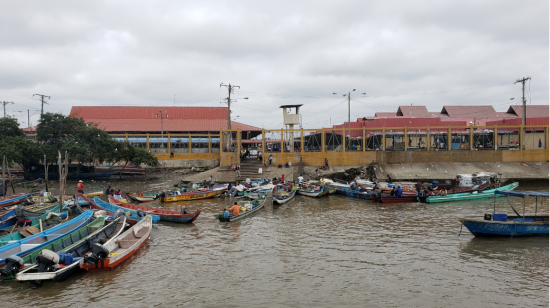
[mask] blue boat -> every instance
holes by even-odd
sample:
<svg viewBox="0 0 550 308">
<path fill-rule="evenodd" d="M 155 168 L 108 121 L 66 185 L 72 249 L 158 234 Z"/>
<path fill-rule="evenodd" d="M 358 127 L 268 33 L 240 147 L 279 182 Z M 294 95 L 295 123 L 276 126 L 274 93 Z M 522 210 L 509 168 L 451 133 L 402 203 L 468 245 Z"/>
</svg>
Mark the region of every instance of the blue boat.
<svg viewBox="0 0 550 308">
<path fill-rule="evenodd" d="M 94 198 L 94 202 L 97 206 L 105 209 L 106 211 L 114 213 L 118 210 L 120 209 L 124 211 L 125 212 L 127 217 L 134 220 L 139 221 L 143 219 L 143 217 L 139 215 L 138 214 L 136 210 L 128 209 L 112 204 L 109 203 L 104 201 L 99 198 Z M 160 221 L 160 215 L 145 214 L 153 217 L 152 218 L 153 223 Z"/>
<path fill-rule="evenodd" d="M 16 215 L 14 210 L 13 210 L 0 215 L 0 229 L 2 229 L 7 228 L 12 226 L 16 223 L 17 219 Z"/>
<path fill-rule="evenodd" d="M 72 232 L 79 229 L 88 223 L 92 219 L 93 211 L 85 211 L 84 213 L 69 221 L 44 231 L 1 247 L 0 248 L 0 266 L 4 266 L 6 257 L 15 256 L 22 257 L 49 244 L 54 241 Z"/>
<path fill-rule="evenodd" d="M 523 215 L 518 215 L 496 214 L 495 208 L 492 214 L 486 214 L 483 216 L 464 216 L 457 219 L 475 236 L 505 236 L 509 237 L 526 236 L 532 236 L 549 237 L 549 215 L 537 215 L 536 212 L 538 208 L 538 198 L 549 198 L 549 192 L 545 191 L 502 191 L 496 190 L 494 195 L 499 195 L 520 197 L 524 199 L 524 204 Z M 525 214 L 525 197 L 533 197 L 536 201 L 536 207 L 535 214 Z"/>
<path fill-rule="evenodd" d="M 2 207 L 6 207 L 8 206 L 17 204 L 23 202 L 26 197 L 27 199 L 27 195 L 25 194 L 23 195 L 13 197 L 9 197 L 0 201 L 0 208 Z"/>
</svg>

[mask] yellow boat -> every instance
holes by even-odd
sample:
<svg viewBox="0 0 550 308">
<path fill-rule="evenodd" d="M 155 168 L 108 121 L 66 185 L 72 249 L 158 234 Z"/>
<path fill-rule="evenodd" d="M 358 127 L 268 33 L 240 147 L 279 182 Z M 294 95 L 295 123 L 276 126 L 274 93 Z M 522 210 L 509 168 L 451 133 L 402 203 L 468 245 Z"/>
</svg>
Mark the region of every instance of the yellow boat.
<svg viewBox="0 0 550 308">
<path fill-rule="evenodd" d="M 167 196 L 165 192 L 162 192 L 159 196 L 161 202 L 168 202 L 185 201 L 189 201 L 203 199 L 211 198 L 220 196 L 224 192 L 221 190 L 205 190 L 201 191 L 197 191 L 181 193 L 180 195 L 175 194 Z"/>
</svg>

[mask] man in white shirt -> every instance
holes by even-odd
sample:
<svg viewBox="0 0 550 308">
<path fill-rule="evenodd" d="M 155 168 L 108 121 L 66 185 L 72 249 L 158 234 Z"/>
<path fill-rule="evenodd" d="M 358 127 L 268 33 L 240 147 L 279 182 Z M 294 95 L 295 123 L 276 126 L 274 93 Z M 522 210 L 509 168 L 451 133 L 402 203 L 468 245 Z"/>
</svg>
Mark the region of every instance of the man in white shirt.
<svg viewBox="0 0 550 308">
<path fill-rule="evenodd" d="M 247 177 L 245 181 L 246 183 L 247 184 L 249 185 L 251 182 L 252 181 L 248 178 Z"/>
<path fill-rule="evenodd" d="M 300 176 L 298 178 L 299 183 L 302 183 L 304 179 L 301 173 Z"/>
</svg>

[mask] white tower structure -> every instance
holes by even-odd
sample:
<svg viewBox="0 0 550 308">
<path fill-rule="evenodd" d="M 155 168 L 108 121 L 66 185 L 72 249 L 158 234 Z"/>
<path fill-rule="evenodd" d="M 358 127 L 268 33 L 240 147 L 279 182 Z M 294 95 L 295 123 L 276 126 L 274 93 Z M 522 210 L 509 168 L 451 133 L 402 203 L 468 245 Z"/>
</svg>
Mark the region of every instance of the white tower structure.
<svg viewBox="0 0 550 308">
<path fill-rule="evenodd" d="M 283 111 L 284 125 L 288 125 L 290 130 L 294 129 L 294 125 L 296 125 L 300 124 L 300 119 L 299 108 L 303 105 L 301 104 L 299 105 L 283 105 L 279 107 L 283 109 Z M 290 152 L 294 152 L 294 132 L 288 132 L 288 136 L 290 145 Z M 284 136 L 280 137 L 284 140 Z M 294 113 L 292 109 L 296 110 L 295 111 Z"/>
</svg>

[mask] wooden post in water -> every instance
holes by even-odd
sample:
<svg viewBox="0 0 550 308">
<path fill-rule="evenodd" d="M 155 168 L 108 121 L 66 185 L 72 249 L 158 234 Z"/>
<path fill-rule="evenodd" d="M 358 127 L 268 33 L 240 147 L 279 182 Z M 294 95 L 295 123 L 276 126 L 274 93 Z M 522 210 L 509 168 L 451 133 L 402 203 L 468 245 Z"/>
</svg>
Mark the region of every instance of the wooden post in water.
<svg viewBox="0 0 550 308">
<path fill-rule="evenodd" d="M 2 199 L 5 199 L 6 189 L 5 169 L 5 165 L 6 157 L 4 154 L 3 158 L 2 171 L 2 190 L 3 196 L 2 194 Z"/>
<path fill-rule="evenodd" d="M 46 189 L 47 193 L 49 191 L 48 184 L 48 169 L 47 164 L 46 155 L 44 155 L 44 160 L 45 176 Z"/>
<path fill-rule="evenodd" d="M 60 151 L 58 151 L 59 178 L 60 188 L 60 208 L 59 212 L 62 213 L 63 209 L 63 200 L 65 193 L 66 179 L 68 168 L 68 154 L 69 153 L 65 152 L 65 157 L 63 166 L 62 168 L 61 155 Z M 76 197 L 75 195 L 75 202 L 77 202 Z"/>
</svg>

